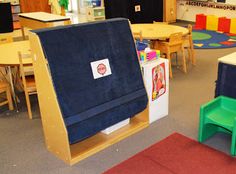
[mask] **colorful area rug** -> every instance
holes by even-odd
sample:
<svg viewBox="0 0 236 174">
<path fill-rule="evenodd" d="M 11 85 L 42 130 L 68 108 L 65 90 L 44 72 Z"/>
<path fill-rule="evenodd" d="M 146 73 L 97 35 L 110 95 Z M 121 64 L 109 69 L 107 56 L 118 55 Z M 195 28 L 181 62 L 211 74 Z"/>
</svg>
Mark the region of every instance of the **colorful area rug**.
<svg viewBox="0 0 236 174">
<path fill-rule="evenodd" d="M 205 145 L 201 144 L 196 141 L 177 133 L 175 133 L 161 141 L 155 144 L 125 161 L 112 168 L 103 174 L 165 174 L 236 174 L 236 159 L 219 151 L 213 149 Z"/>
<path fill-rule="evenodd" d="M 224 33 L 215 31 L 203 30 L 193 30 L 193 36 L 194 48 L 197 49 L 210 49 L 225 48 L 236 47 L 236 34 Z"/>
</svg>

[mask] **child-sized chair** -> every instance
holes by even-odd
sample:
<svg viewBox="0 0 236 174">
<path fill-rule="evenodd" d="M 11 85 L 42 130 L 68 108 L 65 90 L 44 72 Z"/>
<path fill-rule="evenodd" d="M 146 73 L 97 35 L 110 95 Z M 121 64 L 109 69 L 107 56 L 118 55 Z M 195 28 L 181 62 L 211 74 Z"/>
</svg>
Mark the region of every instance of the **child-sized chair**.
<svg viewBox="0 0 236 174">
<path fill-rule="evenodd" d="M 32 119 L 32 113 L 30 99 L 29 95 L 37 94 L 36 84 L 35 83 L 34 74 L 33 65 L 31 64 L 27 64 L 23 63 L 24 61 L 24 59 L 29 59 L 31 58 L 31 54 L 27 54 L 19 52 L 18 53 L 20 65 L 20 72 L 22 80 L 22 83 L 24 90 L 26 102 L 28 113 L 29 119 Z"/>
<path fill-rule="evenodd" d="M 236 156 L 236 99 L 231 98 L 223 96 L 218 96 L 218 97 L 208 103 L 201 106 L 200 111 L 199 133 L 198 142 L 202 142 L 214 135 L 214 134 L 218 132 L 222 132 L 227 133 L 232 135 L 231 144 L 231 148 L 230 152 L 232 156 Z"/>
<path fill-rule="evenodd" d="M 8 104 L 8 106 L 9 110 L 13 110 L 14 109 L 11 96 L 10 87 L 8 83 L 3 81 L 0 81 L 0 94 L 5 93 L 6 95 L 6 100 L 0 102 L 0 106 L 2 106 L 6 104 Z"/>
<path fill-rule="evenodd" d="M 182 58 L 183 72 L 186 73 L 187 73 L 187 69 L 185 56 L 184 52 L 183 41 L 183 36 L 182 32 L 177 32 L 179 33 L 174 33 L 170 35 L 169 41 L 159 41 L 157 45 L 153 47 L 156 48 L 154 49 L 160 50 L 161 54 L 166 54 L 166 56 L 169 61 L 169 73 L 171 79 L 173 77 L 172 72 L 171 59 L 171 55 L 172 53 L 181 52 L 182 54 Z"/>
<path fill-rule="evenodd" d="M 148 40 L 144 40 L 142 35 L 142 31 L 138 31 L 140 32 L 132 32 L 132 34 L 135 40 L 137 50 L 140 51 L 144 50 L 145 48 L 149 47 L 150 43 L 150 41 Z"/>
<path fill-rule="evenodd" d="M 140 41 L 141 43 L 143 41 L 142 32 L 143 31 L 138 31 L 140 32 L 132 32 L 134 38 Z"/>
<path fill-rule="evenodd" d="M 183 38 L 184 42 L 183 43 L 185 49 L 187 49 L 189 58 L 190 59 L 192 64 L 195 65 L 196 65 L 196 61 L 194 52 L 194 48 L 192 36 L 192 26 L 190 23 L 188 26 L 189 33 L 185 36 Z"/>
</svg>

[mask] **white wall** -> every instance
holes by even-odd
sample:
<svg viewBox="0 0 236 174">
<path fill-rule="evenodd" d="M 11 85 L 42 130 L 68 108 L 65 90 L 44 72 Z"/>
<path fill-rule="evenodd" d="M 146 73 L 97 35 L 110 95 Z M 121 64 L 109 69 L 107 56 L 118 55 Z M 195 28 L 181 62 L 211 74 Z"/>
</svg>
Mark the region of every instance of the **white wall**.
<svg viewBox="0 0 236 174">
<path fill-rule="evenodd" d="M 221 17 L 225 16 L 229 18 L 236 18 L 236 11 L 234 10 L 227 10 L 211 8 L 195 6 L 187 5 L 185 3 L 186 1 L 179 0 L 178 2 L 177 0 L 177 19 L 182 20 L 190 21 L 195 22 L 195 18 L 196 14 L 198 14 L 202 13 L 206 15 L 215 15 L 219 17 Z M 232 0 L 235 1 L 236 1 L 236 0 Z"/>
<path fill-rule="evenodd" d="M 78 12 L 78 7 L 79 9 L 78 5 L 79 7 L 78 2 L 78 0 L 70 0 L 71 4 L 71 8 L 73 9 L 70 9 L 74 12 Z"/>
<path fill-rule="evenodd" d="M 236 0 L 226 0 L 227 5 L 228 4 L 232 4 L 236 5 Z"/>
</svg>

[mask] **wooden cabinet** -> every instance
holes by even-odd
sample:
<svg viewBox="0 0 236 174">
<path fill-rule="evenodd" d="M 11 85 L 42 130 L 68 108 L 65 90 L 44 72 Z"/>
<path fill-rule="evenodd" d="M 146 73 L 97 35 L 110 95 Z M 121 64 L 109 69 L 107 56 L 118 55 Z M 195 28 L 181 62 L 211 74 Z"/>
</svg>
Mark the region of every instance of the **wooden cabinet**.
<svg viewBox="0 0 236 174">
<path fill-rule="evenodd" d="M 176 0 L 164 0 L 163 3 L 164 17 L 164 21 L 172 23 L 170 22 L 176 22 Z"/>
<path fill-rule="evenodd" d="M 20 0 L 21 11 L 22 13 L 31 12 L 46 12 L 51 13 L 51 9 L 49 4 L 48 6 L 48 0 Z"/>
<path fill-rule="evenodd" d="M 20 29 L 20 25 L 19 18 L 18 14 L 21 12 L 20 5 L 21 4 L 14 3 L 12 4 L 11 5 L 12 14 L 13 22 L 13 28 L 16 29 Z"/>
</svg>

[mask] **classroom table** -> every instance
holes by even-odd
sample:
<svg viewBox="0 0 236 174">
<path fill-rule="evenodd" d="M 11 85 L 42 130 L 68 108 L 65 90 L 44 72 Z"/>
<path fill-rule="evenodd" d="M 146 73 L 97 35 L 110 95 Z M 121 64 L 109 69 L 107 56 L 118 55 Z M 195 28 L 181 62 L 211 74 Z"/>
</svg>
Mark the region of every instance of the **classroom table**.
<svg viewBox="0 0 236 174">
<path fill-rule="evenodd" d="M 171 34 L 177 33 L 181 32 L 183 36 L 187 35 L 189 32 L 188 28 L 186 28 L 174 25 L 171 25 L 163 23 L 154 23 L 150 24 L 131 24 L 131 29 L 133 33 L 136 33 L 141 32 L 142 34 L 142 39 L 145 39 L 150 40 L 150 47 L 153 49 L 160 49 L 160 45 L 159 47 L 160 42 L 164 41 L 164 42 L 170 38 Z M 172 73 L 170 57 L 166 56 L 169 60 L 169 69 L 170 77 L 172 77 Z M 182 51 L 183 56 L 183 60 L 185 60 L 183 52 Z M 186 68 L 184 68 L 184 72 L 186 72 Z M 162 53 L 162 50 L 161 51 Z"/>
<path fill-rule="evenodd" d="M 44 12 L 33 12 L 29 13 L 20 13 L 19 15 L 19 19 L 21 27 L 22 35 L 25 40 L 24 26 L 25 27 L 32 29 L 38 29 L 42 28 L 53 27 L 63 25 L 67 25 L 71 24 L 70 18 L 69 17 L 52 14 Z"/>
<path fill-rule="evenodd" d="M 154 40 L 165 40 L 169 38 L 171 34 L 179 32 L 181 32 L 184 34 L 182 35 L 187 35 L 189 32 L 187 28 L 182 27 L 174 25 L 164 24 L 156 23 L 154 24 L 131 24 L 131 28 L 132 32 L 142 32 L 142 35 L 143 39 Z"/>
<path fill-rule="evenodd" d="M 20 62 L 19 61 L 18 53 L 19 51 L 25 53 L 30 53 L 30 45 L 29 41 L 17 41 L 19 42 L 14 42 L 3 44 L 0 45 L 0 66 L 2 66 L 6 67 L 10 85 L 11 86 L 11 90 L 14 103 L 16 107 L 17 112 L 18 110 L 17 103 L 17 99 L 15 93 L 13 81 L 11 67 L 15 66 L 19 66 Z M 32 59 L 30 58 L 28 58 L 23 60 L 23 63 L 28 64 L 32 64 Z"/>
</svg>

